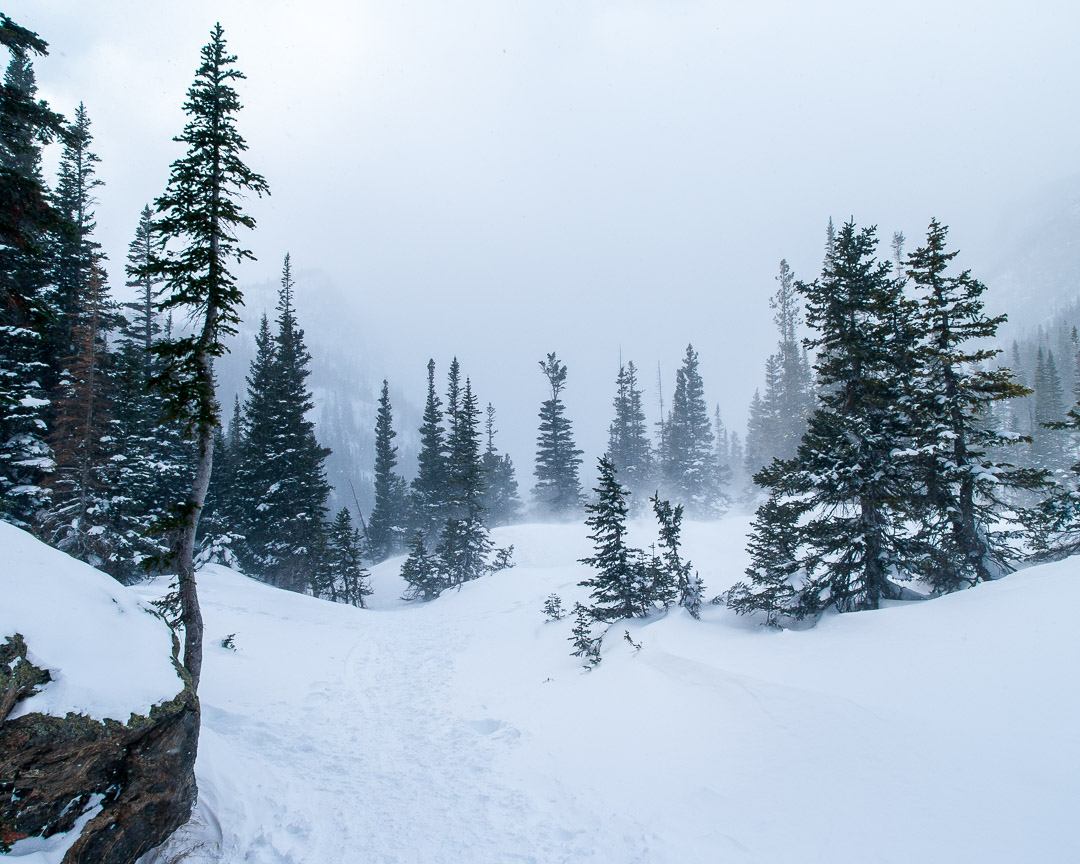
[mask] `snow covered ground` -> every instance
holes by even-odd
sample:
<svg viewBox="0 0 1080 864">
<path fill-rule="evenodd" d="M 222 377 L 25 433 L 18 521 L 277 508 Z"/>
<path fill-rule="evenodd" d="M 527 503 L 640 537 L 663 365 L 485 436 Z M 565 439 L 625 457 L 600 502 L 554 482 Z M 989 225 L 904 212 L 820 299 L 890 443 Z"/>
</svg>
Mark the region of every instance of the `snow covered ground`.
<svg viewBox="0 0 1080 864">
<path fill-rule="evenodd" d="M 204 725 L 198 767 L 201 796 L 196 819 L 146 864 L 182 859 L 189 862 L 394 862 L 483 864 L 487 862 L 997 862 L 1077 860 L 1074 819 L 1080 800 L 1080 692 L 1075 684 L 1080 638 L 1071 620 L 1080 598 L 1080 567 L 1072 561 L 1035 568 L 959 595 L 867 613 L 829 617 L 806 632 L 769 632 L 714 605 L 696 622 L 680 611 L 611 630 L 599 668 L 585 672 L 569 653 L 570 621 L 546 622 L 539 610 L 548 594 L 558 592 L 567 608 L 586 595 L 576 584 L 588 572 L 574 561 L 590 551 L 584 525 L 529 525 L 496 531 L 498 544 L 514 543 L 517 567 L 465 586 L 427 605 L 403 604 L 396 560 L 376 568 L 371 610 L 352 609 L 278 591 L 221 568 L 206 568 L 200 577 L 208 644 L 202 687 Z M 687 524 L 685 550 L 698 567 L 712 597 L 742 576 L 747 518 L 732 516 L 718 524 Z M 622 637 L 625 629 L 643 646 L 637 651 Z M 219 644 L 234 633 L 236 651 Z M 633 542 L 649 543 L 644 527 Z"/>
</svg>

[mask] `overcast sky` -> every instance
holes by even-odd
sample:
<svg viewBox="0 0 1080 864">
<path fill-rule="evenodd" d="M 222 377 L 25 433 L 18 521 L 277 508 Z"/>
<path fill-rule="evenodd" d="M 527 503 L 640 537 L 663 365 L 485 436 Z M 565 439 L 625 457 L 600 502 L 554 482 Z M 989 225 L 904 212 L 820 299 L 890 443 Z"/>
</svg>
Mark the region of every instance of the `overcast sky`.
<svg viewBox="0 0 1080 864">
<path fill-rule="evenodd" d="M 590 460 L 602 449 L 620 353 L 643 368 L 651 419 L 655 419 L 655 368 L 662 361 L 668 387 L 688 341 L 700 351 L 707 397 L 740 425 L 774 338 L 767 300 L 782 256 L 807 280 L 818 274 L 827 218 L 878 225 L 884 254 L 893 230 L 902 229 L 912 249 L 932 216 L 944 221 L 975 275 L 992 253 L 997 222 L 1010 203 L 1076 175 L 1080 134 L 1080 4 L 1074 2 L 725 2 L 494 2 L 414 0 L 399 2 L 110 2 L 106 0 L 7 0 L 6 13 L 50 42 L 50 56 L 35 63 L 41 95 L 66 114 L 85 101 L 101 161 L 98 219 L 114 285 L 141 206 L 162 192 L 184 122 L 181 106 L 214 21 L 220 20 L 243 72 L 241 130 L 250 145 L 247 164 L 267 177 L 273 197 L 249 202 L 259 230 L 245 239 L 260 260 L 240 270 L 242 282 L 274 278 L 288 249 L 299 271 L 323 270 L 359 309 L 355 348 L 369 353 L 373 372 L 422 400 L 426 359 L 459 356 L 482 401 L 494 401 L 524 488 L 529 488 L 536 411 L 546 392 L 536 361 L 553 349 L 570 365 L 566 401 Z"/>
</svg>

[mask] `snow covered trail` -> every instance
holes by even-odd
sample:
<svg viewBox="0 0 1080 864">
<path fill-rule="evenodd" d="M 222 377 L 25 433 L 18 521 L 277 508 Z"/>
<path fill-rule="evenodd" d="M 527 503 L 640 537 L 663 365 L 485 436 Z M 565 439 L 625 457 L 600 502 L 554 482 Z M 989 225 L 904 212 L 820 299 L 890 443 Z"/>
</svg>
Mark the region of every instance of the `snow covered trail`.
<svg viewBox="0 0 1080 864">
<path fill-rule="evenodd" d="M 497 543 L 515 543 L 516 568 L 475 581 L 426 605 L 403 604 L 396 560 L 375 568 L 373 610 L 358 610 L 281 592 L 218 567 L 201 571 L 208 648 L 202 687 L 204 722 L 198 769 L 201 794 L 196 820 L 144 864 L 178 861 L 308 864 L 470 864 L 584 862 L 591 864 L 726 862 L 996 862 L 1069 860 L 1076 848 L 1069 826 L 1080 800 L 1080 738 L 1074 733 L 1080 693 L 1074 684 L 1080 641 L 1069 611 L 1080 603 L 1080 568 L 1072 561 L 1036 568 L 955 596 L 868 613 L 826 617 L 813 631 L 775 633 L 710 605 L 697 622 L 678 609 L 646 622 L 622 623 L 605 637 L 603 664 L 589 673 L 569 653 L 570 621 L 545 622 L 539 610 L 546 595 L 556 591 L 567 609 L 584 596 L 578 559 L 590 551 L 582 525 L 531 526 L 500 530 Z M 740 578 L 746 520 L 736 516 L 719 523 L 686 525 L 686 549 L 713 594 Z M 622 638 L 625 628 L 643 648 L 636 650 Z M 233 632 L 237 651 L 219 646 Z M 640 527 L 631 542 L 648 545 Z"/>
</svg>

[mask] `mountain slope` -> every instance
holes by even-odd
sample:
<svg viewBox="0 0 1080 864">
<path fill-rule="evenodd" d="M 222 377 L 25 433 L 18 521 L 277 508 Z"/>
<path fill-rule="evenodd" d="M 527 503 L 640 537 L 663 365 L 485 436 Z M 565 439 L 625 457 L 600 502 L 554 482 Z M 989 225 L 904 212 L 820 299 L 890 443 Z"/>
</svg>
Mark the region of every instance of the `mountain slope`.
<svg viewBox="0 0 1080 864">
<path fill-rule="evenodd" d="M 188 861 L 325 862 L 426 862 L 969 861 L 1067 860 L 1074 847 L 1069 826 L 1080 794 L 1077 689 L 1072 683 L 1080 641 L 1070 617 L 1080 595 L 1076 562 L 1045 565 L 961 594 L 923 603 L 825 619 L 809 632 L 769 632 L 712 605 L 697 622 L 680 612 L 611 629 L 599 668 L 585 673 L 568 652 L 569 620 L 545 622 L 539 610 L 547 594 L 558 591 L 567 607 L 585 594 L 576 584 L 587 571 L 574 561 L 590 550 L 582 525 L 531 526 L 496 531 L 498 544 L 514 543 L 518 567 L 475 582 L 422 607 L 402 603 L 393 560 L 376 569 L 373 610 L 356 610 L 277 591 L 218 567 L 202 571 L 208 646 L 204 676 L 199 817 L 154 862 L 196 845 Z M 686 548 L 713 592 L 736 581 L 744 565 L 745 517 L 730 517 L 719 524 L 688 524 Z M 237 651 L 218 647 L 233 632 Z M 643 647 L 637 652 L 623 638 L 624 629 Z"/>
</svg>

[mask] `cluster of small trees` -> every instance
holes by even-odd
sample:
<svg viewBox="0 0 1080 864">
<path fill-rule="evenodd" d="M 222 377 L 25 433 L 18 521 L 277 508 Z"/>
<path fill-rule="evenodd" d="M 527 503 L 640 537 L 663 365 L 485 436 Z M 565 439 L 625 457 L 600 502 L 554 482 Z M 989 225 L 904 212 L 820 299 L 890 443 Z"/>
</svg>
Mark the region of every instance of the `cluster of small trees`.
<svg viewBox="0 0 1080 864">
<path fill-rule="evenodd" d="M 628 498 L 632 493 L 618 481 L 616 465 L 606 456 L 600 458 L 596 500 L 586 505 L 586 524 L 593 530 L 589 537 L 594 543 L 594 554 L 580 561 L 594 568 L 594 575 L 578 584 L 590 589 L 591 605 L 574 604 L 575 625 L 571 640 L 574 645 L 573 655 L 581 657 L 591 664 L 599 663 L 602 635 L 593 636 L 592 622 L 603 623 L 646 616 L 655 609 L 679 604 L 695 618 L 699 617 L 704 587 L 691 562 L 682 560 L 680 542 L 683 508 L 681 504 L 675 506 L 655 493 L 649 500 L 659 525 L 659 552 L 655 546 L 649 553 L 627 544 Z"/>
<path fill-rule="evenodd" d="M 394 471 L 398 462 L 388 384 L 384 380 L 376 425 L 375 502 L 367 528 L 370 553 L 378 561 L 409 548 L 402 571 L 408 599 L 431 599 L 447 588 L 476 578 L 497 566 L 506 566 L 505 555 L 493 561 L 489 527 L 511 521 L 522 511 L 512 461 L 495 448 L 495 409 L 488 404 L 485 427 L 486 446 L 483 450 L 480 428 L 481 412 L 469 378 L 462 381 L 460 365 L 455 357 L 449 367 L 445 408 L 435 388 L 435 360 L 428 361 L 427 395 L 420 436 L 417 474 L 410 484 Z"/>
<path fill-rule="evenodd" d="M 731 472 L 726 455 L 718 444 L 723 433 L 722 424 L 714 431 L 705 399 L 698 355 L 692 345 L 688 345 L 682 363 L 676 373 L 675 389 L 670 409 L 658 423 L 659 440 L 654 448 L 648 434 L 636 366 L 631 361 L 621 366 L 616 381 L 615 412 L 609 431 L 606 457 L 625 478 L 624 484 L 632 496 L 632 509 L 638 512 L 651 491 L 658 491 L 680 503 L 695 518 L 716 518 L 727 509 L 730 500 L 726 490 L 731 480 Z"/>
</svg>

